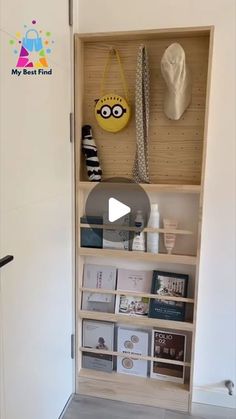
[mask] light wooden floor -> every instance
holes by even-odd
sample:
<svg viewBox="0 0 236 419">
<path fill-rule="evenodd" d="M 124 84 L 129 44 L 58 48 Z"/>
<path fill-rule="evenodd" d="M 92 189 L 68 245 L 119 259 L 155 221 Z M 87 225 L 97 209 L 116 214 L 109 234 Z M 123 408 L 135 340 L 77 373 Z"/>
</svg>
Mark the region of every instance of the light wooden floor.
<svg viewBox="0 0 236 419">
<path fill-rule="evenodd" d="M 186 414 L 169 411 L 161 409 L 143 407 L 145 406 L 134 405 L 118 402 L 83 396 L 75 396 L 69 405 L 62 419 L 232 419 L 236 417 L 234 409 L 226 409 L 203 405 L 194 405 L 194 414 L 190 416 Z"/>
</svg>

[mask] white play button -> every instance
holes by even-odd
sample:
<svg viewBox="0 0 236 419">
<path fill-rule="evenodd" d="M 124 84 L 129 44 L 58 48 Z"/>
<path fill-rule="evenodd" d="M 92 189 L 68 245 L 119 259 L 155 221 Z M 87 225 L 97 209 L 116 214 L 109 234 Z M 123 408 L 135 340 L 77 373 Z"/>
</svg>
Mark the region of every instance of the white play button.
<svg viewBox="0 0 236 419">
<path fill-rule="evenodd" d="M 84 217 L 90 226 L 90 229 L 83 228 L 85 233 L 89 232 L 96 240 L 96 247 L 112 248 L 128 250 L 129 244 L 132 243 L 134 235 L 132 231 L 127 231 L 128 228 L 133 226 L 133 219 L 138 211 L 142 211 L 146 224 L 142 225 L 145 228 L 149 219 L 150 213 L 150 202 L 149 197 L 143 188 L 138 184 L 132 180 L 124 178 L 111 178 L 98 183 L 89 193 L 86 201 Z M 103 230 L 93 226 L 101 223 L 106 226 Z M 86 240 L 88 246 L 92 247 L 93 241 Z M 115 226 L 119 226 L 118 230 L 114 230 Z M 114 227 L 109 230 L 109 226 Z M 121 226 L 125 227 L 124 231 Z"/>
<path fill-rule="evenodd" d="M 117 220 L 122 217 L 131 212 L 131 211 L 130 207 L 124 204 L 118 200 L 114 198 L 109 198 L 109 209 L 108 214 L 109 222 L 113 222 Z"/>
</svg>

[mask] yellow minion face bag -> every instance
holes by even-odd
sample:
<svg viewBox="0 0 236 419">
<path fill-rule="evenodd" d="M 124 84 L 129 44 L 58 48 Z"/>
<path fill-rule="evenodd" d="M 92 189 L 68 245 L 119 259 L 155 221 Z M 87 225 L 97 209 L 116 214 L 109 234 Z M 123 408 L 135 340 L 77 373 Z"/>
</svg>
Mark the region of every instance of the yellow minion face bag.
<svg viewBox="0 0 236 419">
<path fill-rule="evenodd" d="M 109 54 L 102 81 L 101 90 L 103 93 L 103 87 L 109 64 L 111 56 L 111 54 L 115 54 L 120 67 L 120 71 L 124 89 L 126 98 L 112 93 L 102 96 L 97 102 L 95 108 L 95 116 L 98 123 L 101 128 L 106 131 L 115 133 L 120 131 L 125 128 L 128 123 L 130 119 L 131 113 L 130 108 L 127 97 L 128 97 L 126 84 L 122 66 L 119 55 L 117 50 L 109 51 Z"/>
<path fill-rule="evenodd" d="M 95 115 L 98 123 L 103 130 L 111 132 L 117 132 L 123 129 L 128 124 L 130 117 L 130 108 L 126 100 L 122 96 L 115 95 L 109 94 L 111 95 L 106 95 L 101 98 L 97 103 L 95 107 Z"/>
</svg>

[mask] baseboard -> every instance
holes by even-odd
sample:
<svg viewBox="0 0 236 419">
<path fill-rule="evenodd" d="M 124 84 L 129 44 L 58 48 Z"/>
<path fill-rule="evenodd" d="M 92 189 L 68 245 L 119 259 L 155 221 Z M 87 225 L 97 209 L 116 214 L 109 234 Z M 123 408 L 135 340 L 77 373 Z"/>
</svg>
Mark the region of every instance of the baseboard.
<svg viewBox="0 0 236 419">
<path fill-rule="evenodd" d="M 220 387 L 213 388 L 209 387 L 194 387 L 193 392 L 193 402 L 196 403 L 205 404 L 223 407 L 236 409 L 236 395 L 234 394 L 231 396 L 228 394 L 227 389 L 223 389 Z"/>
<path fill-rule="evenodd" d="M 58 419 L 63 419 L 63 417 L 65 413 L 65 410 L 66 412 L 68 406 L 73 398 L 75 394 L 73 392 L 67 401 Z"/>
</svg>

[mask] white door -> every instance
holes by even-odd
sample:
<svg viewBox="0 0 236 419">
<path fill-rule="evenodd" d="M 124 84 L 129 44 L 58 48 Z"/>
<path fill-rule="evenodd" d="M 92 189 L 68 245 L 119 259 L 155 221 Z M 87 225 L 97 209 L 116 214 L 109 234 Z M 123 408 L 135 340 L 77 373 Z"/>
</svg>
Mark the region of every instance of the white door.
<svg viewBox="0 0 236 419">
<path fill-rule="evenodd" d="M 68 23 L 68 0 L 63 0 L 1 0 L 1 50 L 0 54 L 1 70 L 1 154 L 0 158 L 1 180 L 0 211 L 1 215 L 0 258 L 8 254 L 14 255 L 14 261 L 1 269 L 1 298 L 0 302 L 1 328 L 1 419 L 57 419 L 73 389 L 72 369 L 73 365 L 70 348 L 72 328 L 72 149 L 69 139 L 69 114 L 71 107 L 71 96 L 70 31 Z"/>
</svg>

